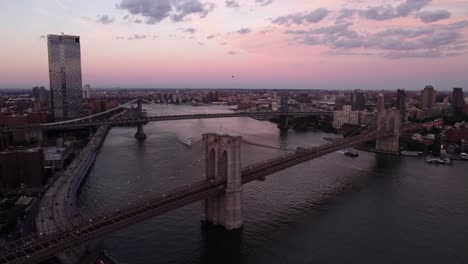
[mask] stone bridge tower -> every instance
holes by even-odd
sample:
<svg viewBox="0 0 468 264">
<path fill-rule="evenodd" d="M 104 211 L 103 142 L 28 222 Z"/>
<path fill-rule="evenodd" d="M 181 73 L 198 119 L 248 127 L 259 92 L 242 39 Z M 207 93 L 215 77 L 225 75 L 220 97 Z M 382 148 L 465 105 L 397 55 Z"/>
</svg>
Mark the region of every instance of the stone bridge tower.
<svg viewBox="0 0 468 264">
<path fill-rule="evenodd" d="M 287 132 L 289 128 L 289 123 L 288 116 L 284 115 L 280 115 L 280 121 L 278 125 L 279 130 L 280 128 L 281 133 L 287 133 Z M 280 112 L 284 113 L 288 113 L 289 111 L 288 98 L 287 96 L 283 96 L 281 99 L 280 106 Z"/>
<path fill-rule="evenodd" d="M 144 140 L 146 139 L 146 135 L 144 132 L 143 128 L 143 124 L 139 123 L 141 124 L 137 124 L 137 131 L 135 134 L 135 138 L 139 140 Z M 144 117 L 143 112 L 142 101 L 143 100 L 139 99 L 137 101 L 136 113 L 136 117 L 140 119 Z"/>
<path fill-rule="evenodd" d="M 384 137 L 379 137 L 376 142 L 376 150 L 387 153 L 391 153 L 395 154 L 399 153 L 399 141 L 400 119 L 400 111 L 393 109 L 385 109 L 378 112 L 377 117 L 377 130 L 381 133 L 392 134 Z"/>
<path fill-rule="evenodd" d="M 204 201 L 204 220 L 209 223 L 222 226 L 229 230 L 241 228 L 243 223 L 242 214 L 242 187 L 241 168 L 240 149 L 242 137 L 236 137 L 227 135 L 209 134 L 204 134 L 203 139 L 205 146 L 205 173 L 206 179 L 212 179 L 218 181 L 226 181 L 226 188 L 225 193 L 221 194 L 216 197 L 208 199 Z"/>
</svg>

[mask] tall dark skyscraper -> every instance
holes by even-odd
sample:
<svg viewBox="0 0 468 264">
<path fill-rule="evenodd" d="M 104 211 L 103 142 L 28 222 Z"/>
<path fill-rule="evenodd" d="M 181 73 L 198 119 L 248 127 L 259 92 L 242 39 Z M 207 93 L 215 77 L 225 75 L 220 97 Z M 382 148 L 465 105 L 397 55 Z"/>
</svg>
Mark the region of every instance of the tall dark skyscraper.
<svg viewBox="0 0 468 264">
<path fill-rule="evenodd" d="M 43 87 L 34 87 L 32 88 L 33 96 L 34 100 L 38 102 L 43 106 L 45 106 L 48 104 L 49 96 L 49 91 L 47 90 Z"/>
<path fill-rule="evenodd" d="M 432 108 L 436 105 L 436 101 L 437 91 L 431 86 L 426 86 L 421 92 L 421 99 L 420 97 L 421 103 L 421 108 L 423 109 Z"/>
<path fill-rule="evenodd" d="M 345 105 L 346 101 L 345 97 L 344 96 L 340 94 L 335 97 L 335 110 L 339 110 L 339 111 L 343 110 L 343 105 Z"/>
<path fill-rule="evenodd" d="M 386 109 L 385 102 L 385 98 L 383 94 L 381 92 L 379 95 L 378 93 L 377 102 L 377 112 L 380 112 Z"/>
<path fill-rule="evenodd" d="M 80 46 L 80 37 L 67 35 L 48 35 L 48 49 L 49 69 L 50 87 L 51 101 L 53 116 L 55 121 L 67 120 L 77 118 L 81 116 L 83 112 L 82 99 L 83 94 L 82 89 L 81 63 Z"/>
<path fill-rule="evenodd" d="M 454 111 L 458 113 L 462 113 L 464 111 L 465 105 L 464 96 L 462 88 L 453 88 L 452 97 L 452 105 L 454 109 Z"/>
<path fill-rule="evenodd" d="M 366 99 L 363 93 L 359 90 L 356 90 L 352 92 L 351 96 L 351 100 L 352 110 L 355 111 L 361 111 L 365 109 L 365 107 Z"/>
<path fill-rule="evenodd" d="M 397 98 L 396 105 L 398 110 L 400 110 L 400 122 L 403 123 L 406 121 L 406 94 L 405 90 L 401 89 L 398 89 L 397 92 Z"/>
</svg>

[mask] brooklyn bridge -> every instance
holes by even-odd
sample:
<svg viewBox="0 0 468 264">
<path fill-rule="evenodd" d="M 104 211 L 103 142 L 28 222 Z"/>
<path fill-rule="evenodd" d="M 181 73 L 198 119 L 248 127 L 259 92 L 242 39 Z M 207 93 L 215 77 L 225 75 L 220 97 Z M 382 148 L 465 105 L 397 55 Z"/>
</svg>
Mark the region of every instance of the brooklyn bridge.
<svg viewBox="0 0 468 264">
<path fill-rule="evenodd" d="M 436 125 L 435 123 L 415 124 L 405 124 L 404 128 L 400 123 L 398 110 L 386 110 L 378 113 L 376 128 L 363 128 L 359 134 L 314 147 L 306 146 L 299 148 L 293 153 L 285 155 L 245 167 L 241 166 L 241 153 L 242 137 L 209 133 L 203 135 L 205 162 L 204 167 L 205 179 L 164 193 L 158 194 L 124 207 L 97 215 L 84 217 L 79 221 L 73 221 L 69 226 L 56 231 L 27 237 L 2 245 L 0 249 L 0 263 L 36 263 L 47 259 L 61 252 L 81 245 L 85 242 L 94 240 L 108 234 L 145 220 L 177 209 L 196 202 L 203 202 L 203 209 L 201 213 L 203 220 L 214 225 L 218 225 L 230 230 L 241 228 L 243 224 L 242 209 L 242 185 L 258 180 L 262 180 L 269 175 L 313 159 L 323 156 L 341 149 L 357 146 L 369 141 L 376 141 L 376 150 L 388 153 L 397 153 L 399 149 L 399 134 L 411 132 Z M 138 102 L 136 118 L 125 119 L 89 120 L 76 120 L 47 124 L 42 127 L 49 129 L 80 128 L 94 126 L 102 126 L 107 127 L 113 125 L 130 124 L 139 126 L 135 136 L 142 138 L 144 122 L 207 118 L 224 118 L 240 116 L 252 117 L 257 116 L 278 116 L 285 118 L 292 116 L 327 115 L 327 112 L 289 112 L 285 111 L 265 113 L 243 113 L 209 114 L 166 116 L 145 117 L 141 110 L 141 102 Z"/>
</svg>

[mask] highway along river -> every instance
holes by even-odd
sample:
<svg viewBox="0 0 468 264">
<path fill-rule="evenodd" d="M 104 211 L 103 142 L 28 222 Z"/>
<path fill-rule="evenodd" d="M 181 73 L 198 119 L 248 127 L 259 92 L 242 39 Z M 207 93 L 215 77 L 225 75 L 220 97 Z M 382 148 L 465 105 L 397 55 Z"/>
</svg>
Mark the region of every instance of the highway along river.
<svg viewBox="0 0 468 264">
<path fill-rule="evenodd" d="M 227 232 L 220 228 L 205 227 L 200 221 L 201 203 L 194 204 L 132 226 L 103 238 L 105 251 L 119 263 L 373 263 L 468 263 L 468 162 L 456 161 L 453 166 L 431 166 L 422 158 L 400 157 L 361 152 L 358 158 L 347 157 L 339 151 L 269 176 L 264 182 L 254 182 L 244 186 L 243 206 L 244 226 L 241 231 Z M 203 148 L 201 141 L 201 133 L 212 132 L 243 136 L 247 140 L 267 145 L 287 148 L 324 143 L 325 132 L 291 132 L 285 137 L 281 137 L 276 125 L 247 118 L 216 119 L 158 122 L 145 125 L 144 130 L 148 137 L 142 144 L 134 139 L 135 127 L 112 127 L 99 153 L 93 169 L 83 186 L 79 198 L 79 206 L 85 214 L 99 214 L 102 210 L 116 207 L 202 179 Z M 208 106 L 145 105 L 149 115 L 228 112 L 228 107 Z M 285 153 L 281 150 L 256 147 L 243 144 L 242 149 L 243 166 Z M 182 143 L 187 137 L 194 142 L 189 148 Z"/>
</svg>

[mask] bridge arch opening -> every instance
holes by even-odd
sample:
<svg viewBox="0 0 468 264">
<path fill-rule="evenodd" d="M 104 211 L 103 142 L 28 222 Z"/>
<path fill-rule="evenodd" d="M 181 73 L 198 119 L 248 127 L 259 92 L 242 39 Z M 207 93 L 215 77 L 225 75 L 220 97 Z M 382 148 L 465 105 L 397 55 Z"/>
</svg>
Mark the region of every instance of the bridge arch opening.
<svg viewBox="0 0 468 264">
<path fill-rule="evenodd" d="M 394 117 L 390 117 L 388 120 L 388 127 L 387 125 L 388 129 L 387 130 L 391 132 L 394 131 L 395 127 L 395 119 Z"/>
<path fill-rule="evenodd" d="M 386 131 L 387 127 L 387 119 L 385 117 L 381 117 L 383 118 L 380 118 L 379 123 L 379 130 L 384 131 Z"/>
<path fill-rule="evenodd" d="M 211 149 L 210 153 L 209 153 L 207 162 L 206 163 L 206 174 L 207 178 L 213 178 L 215 177 L 216 163 L 215 164 L 216 157 L 216 153 L 214 149 Z"/>
<path fill-rule="evenodd" d="M 228 155 L 226 149 L 222 154 L 219 161 L 219 174 L 220 178 L 224 179 L 227 178 L 228 170 Z"/>
</svg>

